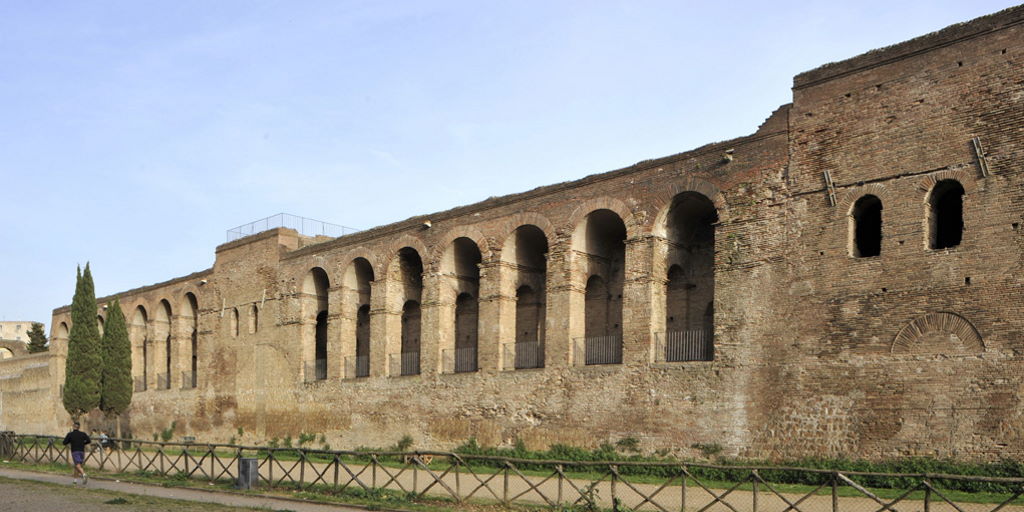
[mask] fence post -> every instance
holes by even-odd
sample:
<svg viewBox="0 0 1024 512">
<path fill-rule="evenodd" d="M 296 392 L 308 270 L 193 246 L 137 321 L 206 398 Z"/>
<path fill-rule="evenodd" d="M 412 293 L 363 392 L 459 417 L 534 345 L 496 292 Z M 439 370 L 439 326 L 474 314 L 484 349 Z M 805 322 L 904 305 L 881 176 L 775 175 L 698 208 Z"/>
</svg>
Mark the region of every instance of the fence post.
<svg viewBox="0 0 1024 512">
<path fill-rule="evenodd" d="M 557 489 L 557 499 L 556 504 L 561 505 L 563 498 L 563 467 L 560 463 L 556 465 L 556 470 L 558 474 Z"/>
<path fill-rule="evenodd" d="M 681 467 L 681 501 L 680 512 L 686 512 L 687 496 L 687 482 L 688 472 L 685 465 Z"/>
<path fill-rule="evenodd" d="M 924 508 L 924 512 L 930 512 L 931 488 L 930 484 L 925 486 Z M 927 480 L 923 481 L 928 484 Z"/>
<path fill-rule="evenodd" d="M 462 503 L 461 487 L 460 482 L 459 459 L 455 459 L 454 462 L 455 480 L 455 484 L 456 498 L 458 502 Z"/>
<path fill-rule="evenodd" d="M 0 431 L 0 459 L 10 460 L 14 458 L 15 434 L 13 431 Z"/>
<path fill-rule="evenodd" d="M 839 474 L 838 472 L 833 472 L 832 477 L 831 487 L 832 507 L 832 512 L 838 512 L 838 495 L 837 490 L 838 486 Z"/>
<path fill-rule="evenodd" d="M 619 512 L 619 505 L 616 493 L 616 483 L 618 475 L 617 466 L 615 465 L 609 465 L 609 469 L 611 474 L 611 480 L 610 480 L 612 507 L 613 512 Z"/>
<path fill-rule="evenodd" d="M 757 512 L 758 508 L 758 484 L 759 478 L 757 469 L 751 470 L 752 492 L 752 508 L 753 512 Z"/>
<path fill-rule="evenodd" d="M 509 495 L 509 471 L 508 462 L 506 461 L 505 463 L 503 481 L 503 498 L 502 500 L 504 504 L 508 505 L 509 501 L 508 497 Z"/>
</svg>

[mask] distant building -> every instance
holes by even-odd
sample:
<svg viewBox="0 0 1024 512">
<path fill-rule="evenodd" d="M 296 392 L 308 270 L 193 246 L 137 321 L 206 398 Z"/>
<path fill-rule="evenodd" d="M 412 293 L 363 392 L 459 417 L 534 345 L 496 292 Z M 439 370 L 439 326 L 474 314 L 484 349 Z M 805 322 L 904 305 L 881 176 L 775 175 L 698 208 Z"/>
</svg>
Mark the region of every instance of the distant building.
<svg viewBox="0 0 1024 512">
<path fill-rule="evenodd" d="M 0 321 L 0 339 L 8 340 L 29 342 L 28 332 L 31 328 L 33 321 Z"/>
</svg>

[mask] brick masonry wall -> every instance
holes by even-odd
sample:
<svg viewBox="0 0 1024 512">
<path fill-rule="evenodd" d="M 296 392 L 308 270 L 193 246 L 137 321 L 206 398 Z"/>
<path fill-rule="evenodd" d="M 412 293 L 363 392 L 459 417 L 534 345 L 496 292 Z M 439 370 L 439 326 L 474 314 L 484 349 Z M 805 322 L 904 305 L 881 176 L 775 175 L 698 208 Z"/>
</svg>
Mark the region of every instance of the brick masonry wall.
<svg viewBox="0 0 1024 512">
<path fill-rule="evenodd" d="M 775 111 L 755 134 L 578 180 L 424 216 L 329 241 L 306 239 L 289 230 L 275 230 L 219 246 L 213 269 L 118 295 L 128 317 L 141 305 L 151 320 L 163 300 L 171 309 L 167 328 L 150 321 L 135 336 L 172 334 L 171 389 L 136 392 L 130 421 L 134 434 L 146 437 L 176 421 L 180 435 L 249 442 L 321 432 L 334 447 L 384 446 L 409 433 L 421 448 L 450 448 L 473 436 L 486 445 L 522 440 L 535 449 L 558 443 L 588 446 L 635 436 L 646 450 L 667 449 L 694 456 L 693 444 L 722 444 L 728 454 L 770 458 L 828 454 L 877 458 L 904 455 L 932 455 L 982 459 L 1024 456 L 1020 419 L 1022 327 L 1018 312 L 1021 298 L 1024 127 L 1023 8 L 1016 8 L 800 75 L 795 79 L 794 102 Z M 674 197 L 683 192 L 698 192 L 714 203 L 719 219 L 715 229 L 714 280 L 715 360 L 656 363 L 655 340 L 665 330 L 668 254 L 666 218 Z M 627 228 L 622 288 L 623 364 L 578 367 L 576 339 L 584 335 L 584 288 L 596 261 L 582 240 L 586 215 L 603 208 L 615 212 Z M 517 226 L 534 225 L 548 238 L 544 369 L 510 370 L 503 344 L 515 340 L 516 259 L 504 251 Z M 454 347 L 454 306 L 458 286 L 450 263 L 454 239 L 469 237 L 480 249 L 478 372 L 445 374 L 444 352 Z M 397 376 L 390 357 L 400 351 L 401 311 L 406 295 L 395 255 L 407 246 L 423 260 L 421 375 Z M 954 249 L 932 250 L 927 245 L 927 196 L 941 179 L 957 179 L 964 188 L 964 241 Z M 360 303 L 352 261 L 364 257 L 372 267 L 370 377 L 348 379 L 346 359 L 355 355 L 355 314 Z M 865 193 L 877 196 L 883 204 L 881 255 L 854 259 L 850 254 L 850 209 Z M 318 299 L 310 275 L 314 267 L 327 274 L 328 341 L 327 380 L 305 382 L 313 358 Z M 190 357 L 188 293 L 198 302 L 198 389 L 184 387 Z M 980 137 L 991 175 L 983 177 L 970 138 Z M 831 172 L 838 204 L 829 204 L 822 172 Z M 165 354 L 147 350 L 150 380 Z M 55 309 L 53 326 L 69 322 L 67 308 Z"/>
</svg>

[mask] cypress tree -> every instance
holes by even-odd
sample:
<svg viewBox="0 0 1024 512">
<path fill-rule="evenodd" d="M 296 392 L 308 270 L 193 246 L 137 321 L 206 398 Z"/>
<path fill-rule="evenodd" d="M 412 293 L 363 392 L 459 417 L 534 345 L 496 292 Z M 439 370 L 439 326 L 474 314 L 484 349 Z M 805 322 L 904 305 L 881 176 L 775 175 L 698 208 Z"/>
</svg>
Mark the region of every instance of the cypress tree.
<svg viewBox="0 0 1024 512">
<path fill-rule="evenodd" d="M 69 335 L 63 403 L 65 408 L 75 420 L 99 405 L 102 374 L 102 363 L 100 349 L 100 339 L 97 322 L 97 309 L 93 282 L 88 262 L 83 273 L 78 269 L 76 288 L 71 307 L 72 326 Z"/>
<path fill-rule="evenodd" d="M 131 402 L 133 390 L 131 348 L 124 315 L 118 300 L 115 299 L 109 308 L 101 345 L 103 365 L 100 407 L 107 417 L 117 418 L 126 411 Z M 117 421 L 117 436 L 120 437 L 120 422 Z"/>
</svg>

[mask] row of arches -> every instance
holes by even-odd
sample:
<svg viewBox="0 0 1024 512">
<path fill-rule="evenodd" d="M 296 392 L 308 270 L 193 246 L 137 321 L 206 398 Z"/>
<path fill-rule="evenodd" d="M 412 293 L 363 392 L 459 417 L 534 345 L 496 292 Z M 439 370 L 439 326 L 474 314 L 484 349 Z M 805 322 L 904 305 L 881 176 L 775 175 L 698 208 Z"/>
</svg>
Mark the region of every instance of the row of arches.
<svg viewBox="0 0 1024 512">
<path fill-rule="evenodd" d="M 195 388 L 198 384 L 199 366 L 199 306 L 195 293 L 188 292 L 183 295 L 179 311 L 175 312 L 169 299 L 161 299 L 153 309 L 141 303 L 130 311 L 126 311 L 128 334 L 132 350 L 132 371 L 135 391 L 139 392 L 151 389 L 165 390 L 177 386 L 183 389 Z M 70 330 L 67 322 L 59 322 L 54 328 L 52 339 L 66 344 Z M 104 332 L 106 319 L 101 311 L 97 316 L 97 323 L 100 335 Z"/>
<path fill-rule="evenodd" d="M 323 267 L 312 267 L 303 277 L 300 294 L 305 325 L 303 339 L 306 381 L 328 379 L 328 369 L 336 367 L 348 378 L 369 376 L 372 370 L 391 376 L 415 375 L 421 373 L 425 303 L 431 307 L 431 332 L 437 329 L 439 370 L 444 373 L 474 372 L 479 369 L 481 332 L 501 343 L 502 366 L 509 369 L 543 368 L 549 315 L 563 313 L 548 308 L 550 237 L 536 224 L 521 224 L 509 235 L 497 260 L 486 262 L 476 241 L 468 236 L 455 237 L 426 272 L 421 252 L 409 245 L 397 250 L 381 275 L 366 257 L 355 257 L 335 284 Z M 675 196 L 669 209 L 661 251 L 665 302 L 664 332 L 660 332 L 656 360 L 675 361 L 713 358 L 714 246 L 718 215 L 714 204 L 703 194 L 687 192 Z M 615 364 L 623 362 L 623 297 L 627 266 L 627 229 L 622 217 L 609 209 L 597 209 L 589 213 L 575 229 L 567 248 L 571 269 L 583 288 L 581 295 L 582 336 L 572 340 L 575 364 Z M 386 350 L 383 366 L 371 368 L 371 352 Z M 343 364 L 334 367 L 330 362 L 339 358 Z M 483 273 L 491 273 L 486 284 Z"/>
<path fill-rule="evenodd" d="M 185 389 L 197 387 L 199 374 L 198 319 L 199 306 L 195 294 L 189 292 L 184 295 L 179 311 L 175 312 L 168 299 L 163 299 L 150 311 L 143 304 L 137 305 L 128 320 L 129 338 L 132 344 L 132 365 L 136 393 L 150 389 L 165 390 L 176 386 Z"/>
<path fill-rule="evenodd" d="M 947 249 L 959 246 L 962 240 L 964 227 L 963 216 L 963 197 L 965 193 L 963 185 L 958 180 L 946 179 L 937 182 L 929 192 L 926 203 L 927 247 L 933 250 Z M 849 249 L 850 256 L 859 258 L 880 256 L 881 252 L 883 233 L 883 202 L 877 195 L 868 194 L 859 198 L 850 208 Z"/>
</svg>

